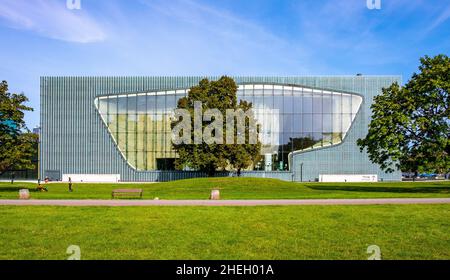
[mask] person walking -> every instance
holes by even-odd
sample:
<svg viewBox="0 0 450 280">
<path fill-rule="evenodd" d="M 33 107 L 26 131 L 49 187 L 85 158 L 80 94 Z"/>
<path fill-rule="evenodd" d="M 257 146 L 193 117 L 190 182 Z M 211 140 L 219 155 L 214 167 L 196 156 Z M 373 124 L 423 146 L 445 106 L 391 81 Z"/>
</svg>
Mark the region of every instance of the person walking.
<svg viewBox="0 0 450 280">
<path fill-rule="evenodd" d="M 68 183 L 69 188 L 69 192 L 73 192 L 72 185 L 72 180 L 70 176 L 69 179 L 69 185 Z"/>
</svg>

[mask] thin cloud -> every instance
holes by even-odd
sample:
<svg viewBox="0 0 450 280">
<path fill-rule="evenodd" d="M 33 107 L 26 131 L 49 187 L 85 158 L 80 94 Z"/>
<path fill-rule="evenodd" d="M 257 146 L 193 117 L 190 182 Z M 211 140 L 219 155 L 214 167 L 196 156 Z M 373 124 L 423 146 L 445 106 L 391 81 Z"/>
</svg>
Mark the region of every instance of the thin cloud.
<svg viewBox="0 0 450 280">
<path fill-rule="evenodd" d="M 164 59 L 172 64 L 162 63 L 162 65 L 178 65 L 175 71 L 183 71 L 180 69 L 190 69 L 188 73 L 193 71 L 199 73 L 191 67 L 198 67 L 202 73 L 216 73 L 239 74 L 247 72 L 262 74 L 269 74 L 285 72 L 289 69 L 296 69 L 297 73 L 307 73 L 310 65 L 308 58 L 308 50 L 301 45 L 292 45 L 289 41 L 266 29 L 260 23 L 238 15 L 227 10 L 218 8 L 213 5 L 197 1 L 186 0 L 166 1 L 157 0 L 153 1 L 141 0 L 140 2 L 147 7 L 148 18 L 151 23 L 145 26 L 158 26 L 157 30 L 151 27 L 146 30 L 145 35 L 152 40 L 143 44 L 154 49 L 160 49 L 158 60 L 167 55 Z M 264 66 L 269 64 L 273 66 L 269 68 Z"/>
<path fill-rule="evenodd" d="M 260 26 L 252 22 L 238 17 L 227 11 L 215 9 L 211 6 L 190 0 L 166 1 L 154 1 L 142 0 L 140 2 L 161 14 L 162 14 L 170 18 L 176 19 L 200 28 L 207 30 L 216 35 L 228 37 L 232 37 L 235 39 L 248 39 L 247 37 L 250 32 L 254 38 L 262 39 L 272 42 L 285 43 L 282 39 L 265 30 Z"/>
<path fill-rule="evenodd" d="M 431 24 L 427 30 L 428 32 L 436 28 L 442 24 L 450 18 L 450 6 L 448 6 L 436 19 Z"/>
<path fill-rule="evenodd" d="M 0 12 L 0 22 L 9 27 L 24 30 L 35 32 L 41 36 L 64 41 L 80 43 L 89 43 L 102 41 L 106 39 L 106 34 L 97 22 L 83 10 L 69 10 L 66 6 L 66 1 L 46 0 L 37 0 L 33 1 L 25 0 L 3 0 Z"/>
</svg>

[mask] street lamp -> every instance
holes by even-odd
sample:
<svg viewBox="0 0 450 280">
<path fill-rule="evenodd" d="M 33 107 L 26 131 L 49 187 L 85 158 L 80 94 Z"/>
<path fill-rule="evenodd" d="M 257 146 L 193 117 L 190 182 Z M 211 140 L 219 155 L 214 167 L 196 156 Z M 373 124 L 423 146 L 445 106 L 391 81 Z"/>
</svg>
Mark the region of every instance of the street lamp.
<svg viewBox="0 0 450 280">
<path fill-rule="evenodd" d="M 301 163 L 300 166 L 300 181 L 303 182 L 303 163 Z"/>
</svg>

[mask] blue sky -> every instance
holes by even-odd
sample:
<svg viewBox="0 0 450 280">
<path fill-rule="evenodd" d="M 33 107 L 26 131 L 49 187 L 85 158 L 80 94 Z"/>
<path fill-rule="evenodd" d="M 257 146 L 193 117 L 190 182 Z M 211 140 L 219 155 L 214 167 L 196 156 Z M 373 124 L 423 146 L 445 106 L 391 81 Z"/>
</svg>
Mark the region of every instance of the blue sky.
<svg viewBox="0 0 450 280">
<path fill-rule="evenodd" d="M 294 1 L 252 0 L 81 0 L 81 10 L 71 10 L 66 8 L 66 0 L 0 0 L 0 33 L 2 40 L 0 47 L 0 79 L 8 81 L 12 92 L 24 92 L 30 99 L 30 105 L 37 109 L 25 117 L 30 129 L 39 123 L 39 77 L 47 75 L 287 75 L 353 75 L 357 73 L 376 75 L 402 75 L 405 82 L 417 68 L 421 55 L 450 54 L 450 0 L 381 0 L 381 10 L 368 10 L 365 0 L 298 0 Z"/>
</svg>

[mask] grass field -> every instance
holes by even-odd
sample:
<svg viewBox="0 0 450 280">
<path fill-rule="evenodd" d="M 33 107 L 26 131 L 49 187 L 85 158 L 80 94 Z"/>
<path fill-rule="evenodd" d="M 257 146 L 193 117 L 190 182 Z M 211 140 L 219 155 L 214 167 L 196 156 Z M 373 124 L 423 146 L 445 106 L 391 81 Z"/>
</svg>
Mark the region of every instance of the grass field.
<svg viewBox="0 0 450 280">
<path fill-rule="evenodd" d="M 368 259 L 367 249 L 368 245 L 378 245 L 381 249 L 383 259 L 450 259 L 450 205 L 390 205 L 386 206 L 296 206 L 262 207 L 69 207 L 22 207 L 0 206 L 0 259 L 67 259 L 66 249 L 70 245 L 80 245 L 82 259 L 362 259 Z"/>
<path fill-rule="evenodd" d="M 66 184 L 47 184 L 49 192 L 36 192 L 36 184 L 26 183 L 0 183 L 0 199 L 17 199 L 19 189 L 30 188 L 32 198 L 37 199 L 111 199 L 111 190 L 119 188 L 143 188 L 145 199 L 152 199 L 156 197 L 163 199 L 208 199 L 211 189 L 217 187 L 221 189 L 221 198 L 226 199 L 292 199 L 325 198 L 382 198 L 393 197 L 397 198 L 406 197 L 450 197 L 450 182 L 414 182 L 346 183 L 301 183 L 289 182 L 272 179 L 250 178 L 207 178 L 193 179 L 151 184 L 73 184 L 74 192 L 70 193 Z"/>
</svg>

